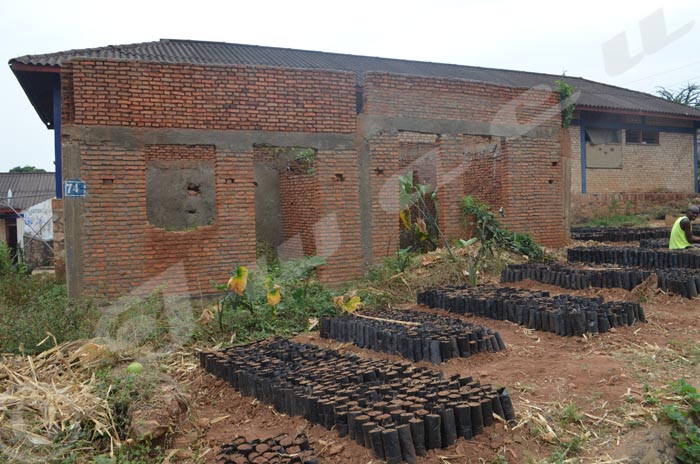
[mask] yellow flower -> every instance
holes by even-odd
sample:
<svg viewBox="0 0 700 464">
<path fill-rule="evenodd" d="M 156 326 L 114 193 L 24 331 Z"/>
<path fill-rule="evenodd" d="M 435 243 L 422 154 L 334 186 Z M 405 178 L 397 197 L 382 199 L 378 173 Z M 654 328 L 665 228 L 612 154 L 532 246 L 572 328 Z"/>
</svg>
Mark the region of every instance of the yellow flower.
<svg viewBox="0 0 700 464">
<path fill-rule="evenodd" d="M 239 266 L 236 270 L 236 274 L 229 279 L 227 286 L 228 290 L 234 292 L 240 296 L 242 296 L 245 290 L 247 285 L 248 269 L 244 266 Z"/>
<path fill-rule="evenodd" d="M 280 286 L 275 284 L 274 288 L 267 292 L 267 300 L 268 304 L 274 308 L 280 302 L 281 298 L 281 293 Z"/>
</svg>

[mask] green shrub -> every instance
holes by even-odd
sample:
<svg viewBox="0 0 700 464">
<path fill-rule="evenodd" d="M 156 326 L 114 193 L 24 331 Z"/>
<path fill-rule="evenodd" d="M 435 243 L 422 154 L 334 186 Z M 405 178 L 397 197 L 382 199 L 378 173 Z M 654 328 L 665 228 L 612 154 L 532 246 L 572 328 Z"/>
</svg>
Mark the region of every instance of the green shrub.
<svg viewBox="0 0 700 464">
<path fill-rule="evenodd" d="M 47 348 L 35 346 L 47 336 L 47 332 L 52 334 L 58 343 L 65 341 L 92 336 L 98 311 L 88 302 L 69 302 L 66 286 L 57 282 L 52 275 L 27 275 L 22 268 L 13 265 L 6 247 L 0 244 L 0 352 L 20 352 L 35 353 Z"/>
<path fill-rule="evenodd" d="M 259 261 L 257 271 L 245 270 L 246 278 L 242 293 L 238 294 L 226 285 L 215 285 L 219 289 L 226 292 L 219 304 L 219 319 L 197 327 L 194 335 L 194 339 L 214 339 L 223 334 L 235 334 L 236 341 L 241 342 L 263 338 L 273 335 L 287 336 L 306 331 L 312 318 L 335 314 L 337 310 L 332 301 L 334 294 L 319 283 L 315 276 L 317 268 L 326 262 L 322 257 L 306 257 L 302 259 L 274 263 L 267 265 Z M 277 305 L 272 306 L 268 303 L 267 294 L 275 286 L 280 287 L 281 299 Z"/>
<path fill-rule="evenodd" d="M 510 232 L 502 226 L 498 220 L 485 204 L 478 201 L 471 196 L 465 196 L 462 201 L 462 210 L 470 224 L 475 227 L 477 236 L 481 242 L 481 252 L 487 253 L 493 256 L 493 247 L 496 246 L 527 256 L 531 261 L 544 261 L 544 253 L 542 249 L 529 235 Z"/>
</svg>

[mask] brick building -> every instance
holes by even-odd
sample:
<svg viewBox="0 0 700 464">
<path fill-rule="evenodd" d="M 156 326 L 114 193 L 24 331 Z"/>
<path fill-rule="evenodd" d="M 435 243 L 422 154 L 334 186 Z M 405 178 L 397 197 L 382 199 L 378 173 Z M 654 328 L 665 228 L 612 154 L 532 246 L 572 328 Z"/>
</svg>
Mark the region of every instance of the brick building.
<svg viewBox="0 0 700 464">
<path fill-rule="evenodd" d="M 10 172 L 0 174 L 0 242 L 4 242 L 14 259 L 19 259 L 22 255 L 28 265 L 32 268 L 42 265 L 53 259 L 51 247 L 53 240 L 53 229 L 51 205 L 51 200 L 54 196 L 54 190 L 55 178 L 54 173 L 38 172 Z"/>
<path fill-rule="evenodd" d="M 459 199 L 469 193 L 505 211 L 504 224 L 553 247 L 567 242 L 570 193 L 618 191 L 611 182 L 628 177 L 623 185 L 631 191 L 647 186 L 634 181 L 654 150 L 668 158 L 650 166 L 677 164 L 655 188 L 688 194 L 697 189 L 692 177 L 699 112 L 655 97 L 576 78 L 565 78 L 580 93 L 574 127 L 562 131 L 557 93 L 552 89 L 557 76 L 502 70 L 222 43 L 163 40 L 155 42 L 18 57 L 9 64 L 43 122 L 56 133 L 57 197 L 62 198 L 62 185 L 85 186 L 87 194 L 55 201 L 62 212 L 68 277 L 70 294 L 97 293 L 115 296 L 168 283 L 170 290 L 193 294 L 210 289 L 210 279 L 224 280 L 234 265 L 255 263 L 256 241 L 269 242 L 284 256 L 319 254 L 327 259 L 320 276 L 331 283 L 357 277 L 369 266 L 395 251 L 399 244 L 398 175 L 412 170 L 422 181 L 438 187 L 440 228 L 451 238 L 464 233 Z M 620 142 L 622 163 L 606 167 L 587 164 L 588 154 Z M 659 128 L 656 145 L 647 133 Z M 619 142 L 605 131 L 621 133 Z M 617 169 L 612 177 L 602 169 Z"/>
</svg>

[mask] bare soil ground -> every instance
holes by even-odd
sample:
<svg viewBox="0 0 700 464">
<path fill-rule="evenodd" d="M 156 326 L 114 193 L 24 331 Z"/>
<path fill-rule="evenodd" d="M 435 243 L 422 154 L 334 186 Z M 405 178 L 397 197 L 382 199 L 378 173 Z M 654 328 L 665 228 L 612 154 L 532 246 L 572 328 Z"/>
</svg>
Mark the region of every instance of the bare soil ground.
<svg viewBox="0 0 700 464">
<path fill-rule="evenodd" d="M 437 367 L 424 362 L 420 365 L 443 370 L 446 375 L 457 373 L 474 376 L 483 382 L 508 387 L 520 422 L 512 428 L 500 423 L 486 429 L 484 434 L 471 441 L 460 440 L 453 446 L 418 459 L 422 463 L 489 463 L 502 456 L 498 462 L 520 463 L 559 462 L 601 462 L 656 463 L 673 462 L 673 448 L 656 402 L 666 399 L 665 388 L 670 381 L 685 378 L 696 387 L 700 382 L 700 300 L 689 300 L 657 292 L 654 277 L 630 293 L 620 289 L 571 291 L 530 281 L 510 285 L 515 287 L 549 290 L 552 294 L 567 293 L 589 296 L 602 296 L 607 300 L 641 300 L 649 323 L 615 329 L 609 333 L 588 338 L 567 338 L 548 333 L 530 331 L 513 323 L 466 316 L 464 320 L 484 325 L 500 332 L 507 345 L 507 351 L 454 359 Z M 190 384 L 192 399 L 189 413 L 180 425 L 170 448 L 168 462 L 217 462 L 216 455 L 220 446 L 241 434 L 249 439 L 272 437 L 283 432 L 294 434 L 305 431 L 323 464 L 366 464 L 378 461 L 369 450 L 303 419 L 278 414 L 271 407 L 241 395 L 230 387 L 199 369 L 192 369 L 183 380 Z M 400 359 L 395 357 L 320 338 L 312 334 L 296 337 L 301 341 L 373 358 Z"/>
</svg>

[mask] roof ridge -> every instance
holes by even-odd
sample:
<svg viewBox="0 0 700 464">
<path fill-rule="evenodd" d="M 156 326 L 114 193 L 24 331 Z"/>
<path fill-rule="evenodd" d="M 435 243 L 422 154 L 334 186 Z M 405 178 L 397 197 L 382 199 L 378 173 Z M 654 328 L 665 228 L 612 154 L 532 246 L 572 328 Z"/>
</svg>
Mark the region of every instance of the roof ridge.
<svg viewBox="0 0 700 464">
<path fill-rule="evenodd" d="M 273 46 L 216 41 L 209 41 L 185 39 L 169 39 L 160 39 L 159 42 L 181 43 L 195 43 L 240 46 L 261 49 L 273 49 L 277 50 L 301 52 L 322 55 L 331 55 L 358 58 L 365 58 L 376 59 L 384 61 L 391 61 L 446 66 L 461 68 L 465 68 L 480 69 L 490 71 L 503 71 L 524 74 L 538 75 L 552 77 L 582 78 L 580 77 L 538 72 L 503 68 L 492 68 L 488 67 L 431 61 L 397 58 L 377 56 L 325 51 Z"/>
<path fill-rule="evenodd" d="M 410 59 L 395 58 L 262 45 L 244 44 L 228 42 L 162 38 L 157 41 L 143 42 L 82 49 L 76 49 L 39 55 L 27 55 L 9 60 L 11 66 L 17 63 L 30 65 L 60 67 L 69 60 L 83 58 L 110 59 L 128 61 L 183 63 L 206 65 L 226 65 L 239 64 L 253 66 L 257 65 L 303 69 L 322 69 L 354 72 L 358 82 L 362 82 L 365 72 L 375 72 L 452 79 L 461 79 L 509 86 L 516 88 L 528 88 L 542 84 L 554 87 L 557 79 L 563 79 L 589 97 L 578 103 L 584 106 L 617 108 L 632 111 L 647 111 L 660 114 L 675 114 L 679 116 L 700 119 L 700 109 L 667 100 L 655 94 L 591 80 L 580 76 L 570 76 L 539 72 Z M 51 119 L 48 103 L 41 107 L 40 115 L 45 122 Z"/>
<path fill-rule="evenodd" d="M 79 48 L 40 54 L 30 54 L 10 59 L 8 62 L 18 61 L 22 59 L 34 57 L 45 57 L 59 55 L 65 55 L 78 54 L 90 52 L 95 52 L 105 50 L 131 50 L 131 49 L 149 44 L 157 44 L 159 41 L 152 41 L 150 42 L 144 42 L 124 44 L 120 44 L 97 47 Z"/>
<path fill-rule="evenodd" d="M 700 109 L 691 106 L 682 104 L 671 100 L 666 99 L 660 96 L 633 89 L 630 89 L 602 82 L 595 81 L 582 77 L 577 78 L 597 85 L 602 85 L 608 87 L 624 91 L 625 92 L 631 92 L 645 96 L 655 98 L 661 100 L 665 102 L 671 103 L 681 108 L 692 109 L 696 110 Z M 588 93 L 593 93 L 602 94 L 602 92 L 589 91 Z"/>
</svg>

